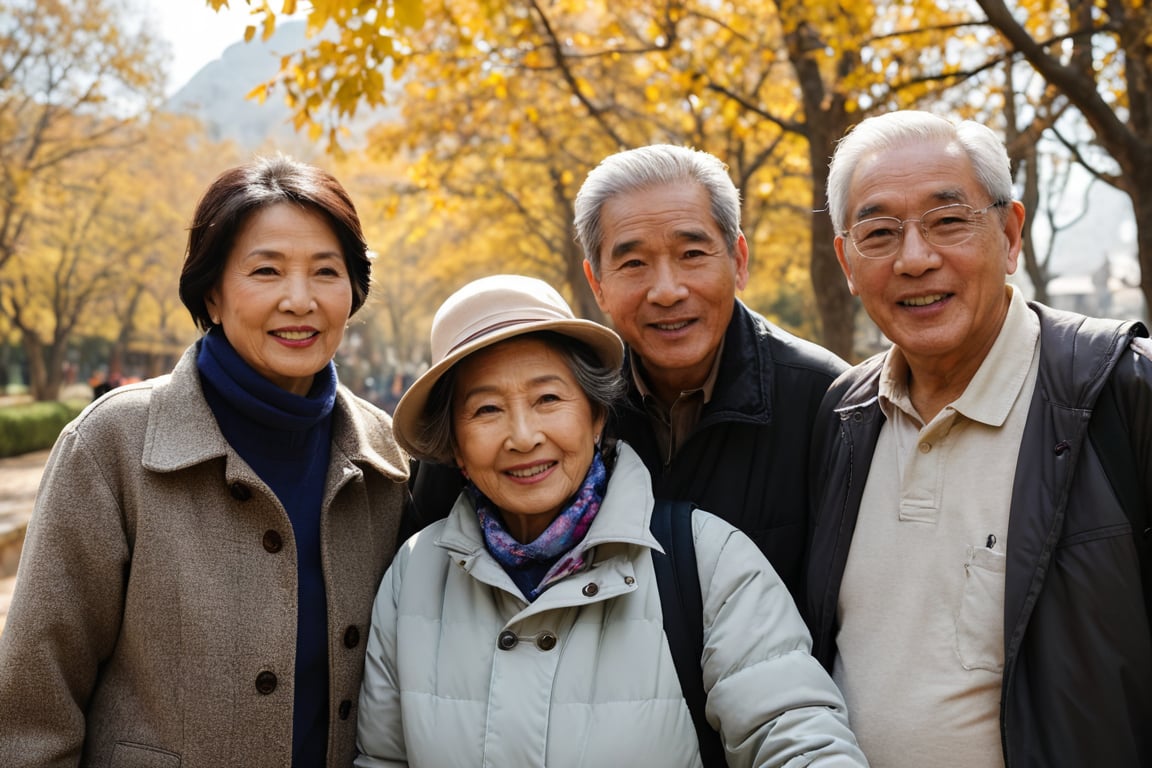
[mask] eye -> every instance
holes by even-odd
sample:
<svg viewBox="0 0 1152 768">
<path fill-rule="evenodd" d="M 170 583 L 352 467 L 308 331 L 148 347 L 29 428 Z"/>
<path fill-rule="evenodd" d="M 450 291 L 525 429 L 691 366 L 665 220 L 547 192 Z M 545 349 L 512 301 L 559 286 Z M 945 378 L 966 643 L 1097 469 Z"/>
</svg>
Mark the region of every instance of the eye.
<svg viewBox="0 0 1152 768">
<path fill-rule="evenodd" d="M 935 218 L 929 222 L 929 226 L 937 227 L 964 226 L 970 223 L 970 218 L 961 213 L 947 213 Z"/>
<path fill-rule="evenodd" d="M 699 249 L 691 249 L 683 252 L 683 258 L 690 259 L 696 258 L 707 255 L 707 251 Z"/>
<path fill-rule="evenodd" d="M 899 237 L 900 223 L 897 219 L 877 219 L 862 222 L 853 228 L 854 236 L 857 241 L 880 240 Z"/>
<path fill-rule="evenodd" d="M 258 266 L 252 270 L 252 275 L 275 275 L 279 273 L 275 267 L 268 265 L 261 265 L 263 266 Z"/>
<path fill-rule="evenodd" d="M 317 270 L 317 274 L 328 277 L 341 277 L 342 275 L 341 271 L 335 267 L 323 267 Z"/>
<path fill-rule="evenodd" d="M 544 403 L 551 403 L 563 401 L 559 394 L 552 393 L 545 393 L 540 395 L 537 402 Z"/>
</svg>

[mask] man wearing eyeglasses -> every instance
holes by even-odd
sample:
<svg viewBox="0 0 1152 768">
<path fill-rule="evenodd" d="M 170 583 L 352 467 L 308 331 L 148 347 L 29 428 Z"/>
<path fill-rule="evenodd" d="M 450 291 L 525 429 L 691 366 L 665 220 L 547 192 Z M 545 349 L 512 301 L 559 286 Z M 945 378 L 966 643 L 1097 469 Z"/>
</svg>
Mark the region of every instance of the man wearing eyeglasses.
<svg viewBox="0 0 1152 768">
<path fill-rule="evenodd" d="M 851 290 L 893 346 L 842 375 L 829 389 L 819 412 L 812 453 L 813 527 L 808 560 L 807 605 L 815 652 L 844 691 L 854 732 L 873 766 L 1152 766 L 1152 636 L 1149 615 L 1149 508 L 1152 497 L 1152 369 L 1144 325 L 1088 318 L 1030 303 L 1006 279 L 1017 267 L 1025 210 L 1012 196 L 1009 159 L 993 131 L 974 122 L 953 123 L 927 113 L 906 110 L 864 120 L 839 143 L 830 166 L 828 194 L 838 257 Z"/>
</svg>

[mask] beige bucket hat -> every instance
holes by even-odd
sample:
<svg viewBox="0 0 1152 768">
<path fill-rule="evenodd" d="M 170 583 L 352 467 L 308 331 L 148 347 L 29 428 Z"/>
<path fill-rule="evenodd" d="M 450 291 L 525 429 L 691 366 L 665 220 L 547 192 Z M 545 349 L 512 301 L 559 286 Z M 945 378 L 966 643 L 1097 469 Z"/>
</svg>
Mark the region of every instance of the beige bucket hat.
<svg viewBox="0 0 1152 768">
<path fill-rule="evenodd" d="M 425 411 L 429 395 L 438 380 L 458 362 L 470 354 L 504 340 L 532 332 L 551 331 L 574 338 L 588 345 L 607 368 L 619 369 L 623 358 L 623 343 L 614 331 L 596 322 L 577 318 L 561 295 L 545 281 L 519 275 L 494 275 L 470 282 L 451 295 L 435 313 L 431 330 L 431 367 L 414 382 L 397 404 L 393 416 L 393 432 L 400 445 L 416 458 L 450 464 L 453 457 L 433 454 L 422 438 L 427 422 Z"/>
</svg>

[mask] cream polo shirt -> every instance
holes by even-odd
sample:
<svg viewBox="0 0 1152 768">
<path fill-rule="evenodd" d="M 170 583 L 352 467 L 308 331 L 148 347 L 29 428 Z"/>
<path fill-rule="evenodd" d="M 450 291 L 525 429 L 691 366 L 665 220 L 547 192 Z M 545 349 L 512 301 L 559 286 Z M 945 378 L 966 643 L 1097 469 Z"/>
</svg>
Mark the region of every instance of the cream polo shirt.
<svg viewBox="0 0 1152 768">
<path fill-rule="evenodd" d="M 1039 321 L 1011 286 L 1011 301 L 1003 328 L 983 363 L 961 396 L 924 426 L 909 399 L 907 363 L 897 348 L 890 350 L 881 373 L 879 403 L 887 419 L 880 431 L 839 593 L 837 651 L 833 676 L 846 698 L 852 727 L 872 766 L 920 768 L 924 766 L 1003 766 L 999 726 L 999 705 L 1003 660 L 1003 600 L 1008 520 L 1017 456 L 1036 379 L 1039 356 Z"/>
</svg>

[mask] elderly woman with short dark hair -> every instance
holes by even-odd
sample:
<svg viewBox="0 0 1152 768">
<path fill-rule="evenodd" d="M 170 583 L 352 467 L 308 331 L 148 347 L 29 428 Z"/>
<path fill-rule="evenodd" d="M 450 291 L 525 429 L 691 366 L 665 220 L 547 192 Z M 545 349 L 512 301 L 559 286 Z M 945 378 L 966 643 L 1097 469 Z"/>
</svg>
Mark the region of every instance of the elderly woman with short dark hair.
<svg viewBox="0 0 1152 768">
<path fill-rule="evenodd" d="M 394 548 L 407 475 L 407 459 L 392 439 L 390 417 L 339 385 L 333 360 L 350 317 L 369 294 L 370 264 L 356 209 L 338 180 L 319 168 L 278 156 L 224 171 L 205 192 L 194 214 L 179 293 L 204 336 L 187 350 L 170 375 L 114 390 L 96 401 L 62 432 L 49 460 L 27 534 L 15 594 L 0 645 L 0 766 L 170 766 L 174 768 L 348 766 L 353 759 L 357 700 L 372 598 Z"/>
<path fill-rule="evenodd" d="M 454 463 L 468 480 L 449 516 L 409 538 L 385 576 L 373 610 L 359 710 L 359 766 L 702 766 L 703 754 L 664 630 L 662 606 L 651 552 L 660 546 L 648 527 L 655 508 L 648 471 L 629 445 L 602 441 L 602 427 L 621 389 L 622 342 L 609 328 L 575 317 L 559 294 L 539 280 L 509 274 L 475 280 L 452 295 L 437 312 L 432 329 L 433 366 L 405 393 L 395 412 L 396 439 L 418 459 Z M 707 722 L 719 732 L 721 761 L 733 766 L 865 765 L 848 725 L 843 702 L 831 679 L 809 654 L 809 637 L 788 592 L 754 544 L 734 527 L 698 509 L 690 521 L 699 575 L 704 651 L 696 670 L 707 691 Z"/>
</svg>

